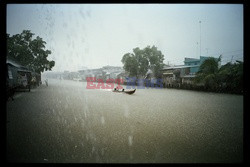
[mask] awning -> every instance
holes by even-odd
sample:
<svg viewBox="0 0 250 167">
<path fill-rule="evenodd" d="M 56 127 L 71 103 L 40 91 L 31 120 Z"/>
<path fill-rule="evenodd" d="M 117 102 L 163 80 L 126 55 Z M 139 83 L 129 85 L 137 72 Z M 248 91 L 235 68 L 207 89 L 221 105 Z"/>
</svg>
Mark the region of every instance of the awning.
<svg viewBox="0 0 250 167">
<path fill-rule="evenodd" d="M 27 70 L 21 69 L 16 70 L 19 72 L 26 72 L 30 73 L 32 72 Z"/>
<path fill-rule="evenodd" d="M 23 66 L 13 61 L 7 59 L 6 64 L 9 64 L 13 66 L 19 68 Z"/>
</svg>

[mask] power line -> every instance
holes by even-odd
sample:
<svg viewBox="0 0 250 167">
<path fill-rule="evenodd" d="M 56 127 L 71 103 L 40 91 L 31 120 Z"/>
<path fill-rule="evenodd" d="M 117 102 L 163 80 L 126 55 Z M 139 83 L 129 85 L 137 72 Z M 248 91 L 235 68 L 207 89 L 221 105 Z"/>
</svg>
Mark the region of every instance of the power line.
<svg viewBox="0 0 250 167">
<path fill-rule="evenodd" d="M 225 53 L 231 53 L 239 51 L 242 51 L 243 52 L 242 48 L 241 50 L 236 50 L 225 52 L 218 54 L 211 54 L 207 57 L 213 57 L 218 58 L 220 54 L 221 56 L 222 54 L 221 62 L 228 62 L 238 60 L 243 60 L 244 53 L 228 54 Z M 164 60 L 168 62 L 165 64 L 176 64 L 176 63 L 178 64 L 179 62 L 183 62 L 183 60 L 177 60 L 172 59 L 170 60 Z M 233 55 L 233 59 L 232 57 Z"/>
<path fill-rule="evenodd" d="M 223 55 L 227 55 L 229 53 L 238 52 L 239 51 L 243 52 L 242 48 L 241 50 L 237 50 L 225 52 L 220 53 L 222 52 L 218 53 L 219 52 L 211 54 L 207 55 L 210 57 L 211 56 Z M 239 52 L 239 54 L 240 54 L 240 53 Z M 242 54 L 243 54 L 243 53 L 242 52 Z"/>
<path fill-rule="evenodd" d="M 225 59 L 220 61 L 226 62 L 227 61 L 238 60 L 242 60 L 244 59 L 236 58 L 233 58 L 229 59 Z"/>
<path fill-rule="evenodd" d="M 223 56 L 222 54 L 222 59 L 231 59 L 232 57 L 237 58 L 243 58 L 243 56 L 237 55 L 231 55 L 227 57 L 223 57 Z"/>
<path fill-rule="evenodd" d="M 221 54 L 236 52 L 241 51 L 243 51 L 243 49 L 242 49 L 238 50 L 231 51 L 225 52 Z"/>
<path fill-rule="evenodd" d="M 230 62 L 228 61 L 232 61 L 235 60 L 233 61 L 238 60 L 242 60 L 243 62 L 243 59 L 239 58 L 233 58 L 233 57 L 229 59 L 220 60 L 226 62 L 226 61 Z"/>
<path fill-rule="evenodd" d="M 239 60 L 237 61 L 243 61 L 243 59 L 238 59 L 230 58 L 232 59 L 221 60 L 221 62 L 231 62 Z"/>
<path fill-rule="evenodd" d="M 226 55 L 226 57 L 235 56 L 243 56 L 243 53 L 239 53 L 241 54 L 235 54 L 225 55 L 223 54 L 221 55 L 225 57 Z"/>
<path fill-rule="evenodd" d="M 226 56 L 222 55 L 222 58 L 226 58 L 224 57 L 228 58 L 233 56 L 236 57 L 242 57 L 243 59 L 243 54 L 234 54 L 232 55 L 228 55 Z"/>
<path fill-rule="evenodd" d="M 233 59 L 243 59 L 243 57 L 241 57 L 232 56 L 231 58 L 222 58 L 222 60 L 231 60 L 232 58 L 233 57 L 235 58 Z"/>
</svg>

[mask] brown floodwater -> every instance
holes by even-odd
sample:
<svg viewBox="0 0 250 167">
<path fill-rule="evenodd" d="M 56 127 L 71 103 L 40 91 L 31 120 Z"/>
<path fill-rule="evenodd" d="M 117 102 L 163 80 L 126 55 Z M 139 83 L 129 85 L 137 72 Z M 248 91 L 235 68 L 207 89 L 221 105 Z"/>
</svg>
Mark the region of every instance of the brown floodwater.
<svg viewBox="0 0 250 167">
<path fill-rule="evenodd" d="M 121 93 L 115 93 L 109 90 L 94 90 L 86 89 L 86 82 L 80 82 L 49 79 L 49 87 L 43 85 L 31 91 L 18 94 L 15 100 L 7 102 L 7 157 L 9 161 L 18 162 L 51 162 L 84 163 L 192 163 L 241 162 L 243 158 L 243 96 L 237 95 L 199 92 L 186 90 L 166 89 L 137 89 L 133 96 Z"/>
</svg>

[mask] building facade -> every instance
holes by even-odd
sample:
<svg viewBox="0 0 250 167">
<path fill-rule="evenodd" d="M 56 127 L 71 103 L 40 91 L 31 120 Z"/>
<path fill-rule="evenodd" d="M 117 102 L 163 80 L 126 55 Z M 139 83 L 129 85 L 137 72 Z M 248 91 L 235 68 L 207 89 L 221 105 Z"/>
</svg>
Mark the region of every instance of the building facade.
<svg viewBox="0 0 250 167">
<path fill-rule="evenodd" d="M 169 67 L 164 67 L 162 71 L 163 85 L 164 83 L 165 87 L 178 87 L 182 84 L 192 84 L 196 74 L 199 70 L 200 66 L 205 60 L 209 58 L 209 57 L 200 56 L 200 59 L 192 58 L 185 58 L 184 61 L 184 65 L 181 65 Z"/>
</svg>

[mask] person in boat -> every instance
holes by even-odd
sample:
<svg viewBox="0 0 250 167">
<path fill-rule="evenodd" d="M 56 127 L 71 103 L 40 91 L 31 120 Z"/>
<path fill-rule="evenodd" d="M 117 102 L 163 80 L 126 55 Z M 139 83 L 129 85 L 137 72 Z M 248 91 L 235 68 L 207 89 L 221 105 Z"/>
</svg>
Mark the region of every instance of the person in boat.
<svg viewBox="0 0 250 167">
<path fill-rule="evenodd" d="M 119 91 L 119 87 L 117 86 L 118 87 L 114 88 L 114 91 Z M 122 92 L 124 92 L 124 89 L 122 89 Z"/>
<path fill-rule="evenodd" d="M 114 91 L 119 91 L 118 86 L 115 88 L 114 87 Z"/>
</svg>

